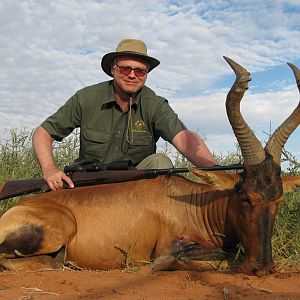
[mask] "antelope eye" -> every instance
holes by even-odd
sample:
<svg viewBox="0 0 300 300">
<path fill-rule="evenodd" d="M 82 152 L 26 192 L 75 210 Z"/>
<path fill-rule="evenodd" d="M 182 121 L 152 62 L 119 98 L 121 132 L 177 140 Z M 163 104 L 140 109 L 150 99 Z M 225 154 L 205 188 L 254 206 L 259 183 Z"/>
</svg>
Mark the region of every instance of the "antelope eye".
<svg viewBox="0 0 300 300">
<path fill-rule="evenodd" d="M 239 196 L 241 200 L 245 200 L 249 198 L 248 197 L 247 193 L 243 190 L 239 190 Z"/>
<path fill-rule="evenodd" d="M 242 204 L 247 204 L 251 205 L 251 201 L 250 201 L 248 196 L 246 192 L 241 190 L 239 192 L 239 197 Z"/>
</svg>

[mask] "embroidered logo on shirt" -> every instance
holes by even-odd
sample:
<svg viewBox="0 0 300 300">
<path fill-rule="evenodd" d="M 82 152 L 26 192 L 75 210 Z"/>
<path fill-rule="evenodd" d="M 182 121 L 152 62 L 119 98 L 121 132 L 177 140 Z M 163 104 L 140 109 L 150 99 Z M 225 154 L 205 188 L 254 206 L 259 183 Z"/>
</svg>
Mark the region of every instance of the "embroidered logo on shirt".
<svg viewBox="0 0 300 300">
<path fill-rule="evenodd" d="M 145 124 L 143 120 L 137 120 L 135 123 L 135 128 L 136 130 L 140 130 L 143 131 Z"/>
<path fill-rule="evenodd" d="M 134 124 L 133 132 L 148 132 L 147 127 L 146 128 L 145 124 L 143 120 L 137 120 Z"/>
</svg>

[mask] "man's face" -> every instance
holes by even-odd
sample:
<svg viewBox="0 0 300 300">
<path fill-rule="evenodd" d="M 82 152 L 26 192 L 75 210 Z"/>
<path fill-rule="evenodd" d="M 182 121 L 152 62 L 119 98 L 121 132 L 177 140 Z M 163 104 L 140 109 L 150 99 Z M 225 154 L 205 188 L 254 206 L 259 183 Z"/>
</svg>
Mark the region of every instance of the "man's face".
<svg viewBox="0 0 300 300">
<path fill-rule="evenodd" d="M 138 58 L 127 56 L 123 56 L 117 58 L 114 65 L 111 70 L 115 83 L 115 88 L 120 91 L 127 94 L 131 94 L 135 93 L 141 89 L 145 83 L 147 76 L 147 70 L 148 66 L 146 62 Z"/>
</svg>

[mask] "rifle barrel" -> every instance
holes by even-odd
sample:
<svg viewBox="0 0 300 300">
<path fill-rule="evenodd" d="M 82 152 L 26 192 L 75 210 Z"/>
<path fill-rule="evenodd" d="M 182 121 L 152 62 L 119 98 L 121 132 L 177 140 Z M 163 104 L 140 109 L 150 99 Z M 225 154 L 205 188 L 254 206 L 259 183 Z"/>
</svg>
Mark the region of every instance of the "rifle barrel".
<svg viewBox="0 0 300 300">
<path fill-rule="evenodd" d="M 75 186 L 90 185 L 102 183 L 102 184 L 109 183 L 113 183 L 145 179 L 149 179 L 154 178 L 161 175 L 168 175 L 191 172 L 189 168 L 171 168 L 169 169 L 147 169 L 139 170 L 135 169 L 123 170 L 112 170 L 89 172 L 75 172 L 72 174 L 70 176 Z M 234 164 L 236 165 L 224 166 L 200 167 L 195 167 L 195 169 L 214 171 L 223 170 L 236 170 L 244 168 L 239 164 Z"/>
</svg>

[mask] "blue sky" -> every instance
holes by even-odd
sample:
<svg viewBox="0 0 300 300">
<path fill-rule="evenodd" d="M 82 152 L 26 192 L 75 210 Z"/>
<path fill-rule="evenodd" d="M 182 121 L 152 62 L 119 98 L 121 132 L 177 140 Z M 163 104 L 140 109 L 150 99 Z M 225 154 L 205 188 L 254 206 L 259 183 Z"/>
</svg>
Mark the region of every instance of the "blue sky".
<svg viewBox="0 0 300 300">
<path fill-rule="evenodd" d="M 105 53 L 114 51 L 117 44 L 122 38 L 138 38 L 147 42 L 149 54 L 160 60 L 162 65 L 149 74 L 147 85 L 166 98 L 187 126 L 205 137 L 209 148 L 217 153 L 235 149 L 235 141 L 225 113 L 225 98 L 234 80 L 234 74 L 223 58 L 223 54 L 230 57 L 248 69 L 252 75 L 252 81 L 242 103 L 242 114 L 260 140 L 265 141 L 270 125 L 275 130 L 293 110 L 299 101 L 299 95 L 292 72 L 286 63 L 291 62 L 300 67 L 300 5 L 298 0 L 253 1 L 164 1 L 160 0 L 144 1 L 123 1 L 117 0 L 101 1 L 89 0 L 81 1 L 59 0 L 46 1 L 22 0 L 15 1 L 4 0 L 0 1 L 0 57 L 1 61 L 0 76 L 0 142 L 5 140 L 8 131 L 13 128 L 33 129 L 57 109 L 80 88 L 109 79 L 100 68 L 100 60 Z M 285 147 L 300 159 L 300 129 L 296 129 Z"/>
</svg>

